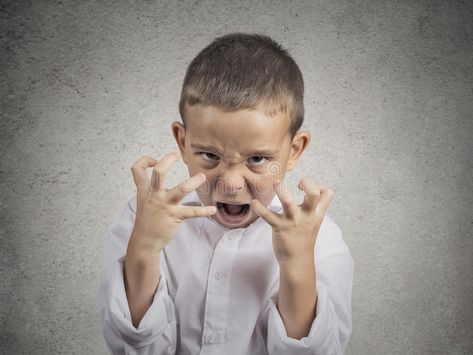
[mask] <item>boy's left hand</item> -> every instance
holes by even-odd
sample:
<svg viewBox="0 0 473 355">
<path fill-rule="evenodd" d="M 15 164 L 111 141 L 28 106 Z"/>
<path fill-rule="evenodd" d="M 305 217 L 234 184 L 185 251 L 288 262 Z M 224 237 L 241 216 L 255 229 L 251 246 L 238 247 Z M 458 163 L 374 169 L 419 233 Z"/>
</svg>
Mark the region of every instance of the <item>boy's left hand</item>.
<svg viewBox="0 0 473 355">
<path fill-rule="evenodd" d="M 297 206 L 281 180 L 275 181 L 275 189 L 283 208 L 283 214 L 278 214 L 268 209 L 255 198 L 252 202 L 252 206 L 256 214 L 263 218 L 267 223 L 271 225 L 273 232 L 273 248 L 279 264 L 290 264 L 313 259 L 316 239 L 322 221 L 334 194 L 332 190 L 325 186 L 315 184 L 308 178 L 302 178 L 297 187 L 305 193 L 303 202 Z"/>
</svg>

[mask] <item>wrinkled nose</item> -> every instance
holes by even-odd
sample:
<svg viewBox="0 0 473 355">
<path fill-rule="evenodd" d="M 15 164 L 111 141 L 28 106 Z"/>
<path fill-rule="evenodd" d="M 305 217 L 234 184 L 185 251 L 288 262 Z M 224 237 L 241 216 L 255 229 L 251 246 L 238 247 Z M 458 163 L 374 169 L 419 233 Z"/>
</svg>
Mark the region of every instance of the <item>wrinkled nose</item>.
<svg viewBox="0 0 473 355">
<path fill-rule="evenodd" d="M 245 188 L 245 178 L 236 172 L 228 171 L 220 177 L 217 181 L 216 186 L 218 193 L 224 196 L 227 195 L 234 195 L 242 192 Z"/>
</svg>

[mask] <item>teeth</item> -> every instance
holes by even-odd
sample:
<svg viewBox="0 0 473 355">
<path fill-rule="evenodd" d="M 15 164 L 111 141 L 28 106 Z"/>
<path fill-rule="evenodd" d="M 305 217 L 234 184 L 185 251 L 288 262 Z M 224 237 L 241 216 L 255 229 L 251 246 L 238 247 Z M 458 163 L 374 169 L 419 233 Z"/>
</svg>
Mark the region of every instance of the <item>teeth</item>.
<svg viewBox="0 0 473 355">
<path fill-rule="evenodd" d="M 218 202 L 217 200 L 217 205 L 223 205 L 227 203 Z M 247 203 L 240 203 L 238 204 L 233 204 L 236 205 L 247 205 Z"/>
<path fill-rule="evenodd" d="M 218 202 L 217 200 L 216 205 L 216 207 L 222 207 L 227 203 Z M 241 204 L 236 204 L 242 206 L 249 207 L 249 204 L 245 203 Z"/>
</svg>

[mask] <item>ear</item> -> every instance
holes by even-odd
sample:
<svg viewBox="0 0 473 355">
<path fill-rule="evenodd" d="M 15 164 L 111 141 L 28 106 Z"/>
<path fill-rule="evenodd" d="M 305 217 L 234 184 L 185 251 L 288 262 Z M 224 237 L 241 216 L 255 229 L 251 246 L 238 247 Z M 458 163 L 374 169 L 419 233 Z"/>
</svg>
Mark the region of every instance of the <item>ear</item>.
<svg viewBox="0 0 473 355">
<path fill-rule="evenodd" d="M 310 133 L 306 131 L 301 131 L 296 133 L 292 141 L 291 150 L 287 164 L 286 171 L 291 171 L 295 167 L 301 156 L 304 150 L 308 147 L 311 137 Z"/>
<path fill-rule="evenodd" d="M 172 124 L 172 133 L 180 151 L 181 156 L 185 164 L 187 165 L 186 157 L 185 152 L 185 139 L 186 133 L 185 126 L 181 123 L 175 120 Z"/>
</svg>

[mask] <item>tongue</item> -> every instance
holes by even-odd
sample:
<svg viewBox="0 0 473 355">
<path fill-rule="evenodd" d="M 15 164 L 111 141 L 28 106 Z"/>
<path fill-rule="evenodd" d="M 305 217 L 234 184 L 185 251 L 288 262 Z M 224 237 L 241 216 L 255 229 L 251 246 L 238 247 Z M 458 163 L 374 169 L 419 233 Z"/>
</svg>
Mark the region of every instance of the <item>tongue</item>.
<svg viewBox="0 0 473 355">
<path fill-rule="evenodd" d="M 235 215 L 241 213 L 244 208 L 244 205 L 239 205 L 225 204 L 226 211 L 230 214 Z"/>
</svg>

